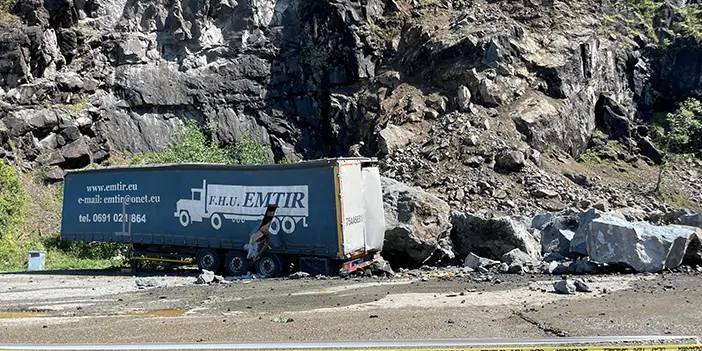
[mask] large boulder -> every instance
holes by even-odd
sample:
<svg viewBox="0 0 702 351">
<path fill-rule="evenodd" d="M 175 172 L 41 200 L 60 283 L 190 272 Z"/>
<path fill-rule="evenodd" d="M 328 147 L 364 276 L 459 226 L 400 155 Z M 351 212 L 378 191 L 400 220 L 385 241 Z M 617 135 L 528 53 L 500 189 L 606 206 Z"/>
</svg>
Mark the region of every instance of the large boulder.
<svg viewBox="0 0 702 351">
<path fill-rule="evenodd" d="M 592 221 L 590 225 L 590 231 L 586 238 L 587 249 L 591 259 L 602 263 L 619 264 L 625 264 L 640 272 L 658 272 L 662 270 L 675 268 L 681 264 L 691 241 L 699 232 L 698 228 L 677 225 L 657 226 L 644 222 L 629 222 L 620 218 L 605 218 L 601 217 Z"/>
<path fill-rule="evenodd" d="M 684 264 L 693 266 L 694 265 L 702 265 L 702 231 L 697 231 L 696 235 L 693 235 L 691 239 L 685 254 L 683 261 Z"/>
<path fill-rule="evenodd" d="M 383 255 L 395 264 L 406 265 L 419 265 L 429 258 L 439 246 L 439 239 L 446 236 L 451 230 L 452 226 L 449 220 L 450 208 L 447 203 L 435 196 L 417 187 L 413 187 L 383 176 L 382 181 L 386 228 Z"/>
<path fill-rule="evenodd" d="M 521 265 L 523 266 L 529 264 L 533 264 L 534 260 L 532 256 L 526 253 L 519 249 L 514 249 L 504 254 L 501 258 L 501 261 L 511 266 L 515 264 Z"/>
<path fill-rule="evenodd" d="M 491 219 L 486 219 L 476 215 L 455 211 L 451 212 L 451 220 L 453 225 L 452 238 L 454 249 L 460 256 L 468 255 L 471 251 L 485 257 L 499 260 L 505 254 L 514 249 L 520 249 L 535 260 L 541 259 L 540 246 L 537 231 L 533 230 L 519 218 L 513 217 L 503 217 Z"/>
<path fill-rule="evenodd" d="M 564 257 L 570 255 L 570 244 L 575 234 L 574 230 L 578 228 L 578 219 L 574 216 L 555 216 L 546 224 L 541 232 L 541 241 L 542 253 L 546 254 L 554 252 L 559 254 Z"/>
<path fill-rule="evenodd" d="M 391 154 L 397 150 L 402 148 L 410 144 L 415 136 L 414 133 L 403 127 L 391 124 L 388 124 L 384 129 L 380 131 L 378 139 L 378 147 L 383 154 Z"/>
<path fill-rule="evenodd" d="M 699 213 L 695 214 L 686 214 L 679 217 L 679 220 L 680 224 L 690 226 L 699 227 L 697 228 L 702 228 L 702 213 Z"/>
<path fill-rule="evenodd" d="M 606 218 L 619 218 L 624 219 L 624 216 L 615 212 L 603 212 L 596 209 L 592 208 L 580 215 L 578 227 L 573 236 L 570 242 L 570 248 L 569 250 L 572 255 L 583 256 L 588 256 L 586 241 L 587 234 L 590 232 L 590 226 L 593 220 L 603 217 Z"/>
<path fill-rule="evenodd" d="M 513 172 L 518 171 L 524 167 L 525 163 L 525 159 L 524 155 L 521 151 L 517 150 L 504 150 L 497 155 L 495 160 L 496 162 L 495 167 L 499 170 L 505 172 Z"/>
</svg>

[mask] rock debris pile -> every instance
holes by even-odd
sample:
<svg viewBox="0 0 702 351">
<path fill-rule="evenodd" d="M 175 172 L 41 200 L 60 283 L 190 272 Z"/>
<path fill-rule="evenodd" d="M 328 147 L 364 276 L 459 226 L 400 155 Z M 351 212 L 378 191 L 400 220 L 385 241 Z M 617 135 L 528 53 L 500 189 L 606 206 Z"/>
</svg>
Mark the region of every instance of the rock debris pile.
<svg viewBox="0 0 702 351">
<path fill-rule="evenodd" d="M 466 268 L 485 273 L 492 271 L 515 273 L 574 274 L 588 274 L 618 270 L 629 270 L 637 272 L 657 272 L 676 268 L 683 264 L 691 266 L 702 265 L 702 226 L 699 222 L 700 214 L 684 213 L 674 217 L 672 212 L 666 216 L 673 219 L 670 224 L 653 224 L 649 222 L 629 220 L 625 214 L 615 211 L 603 211 L 593 208 L 582 210 L 572 208 L 557 212 L 543 213 L 532 217 L 518 216 L 507 216 L 488 218 L 479 215 L 450 210 L 447 204 L 418 188 L 406 186 L 391 180 L 385 180 L 385 202 L 387 227 L 384 254 L 393 263 L 406 266 L 420 266 L 425 264 L 448 265 L 462 264 Z"/>
</svg>

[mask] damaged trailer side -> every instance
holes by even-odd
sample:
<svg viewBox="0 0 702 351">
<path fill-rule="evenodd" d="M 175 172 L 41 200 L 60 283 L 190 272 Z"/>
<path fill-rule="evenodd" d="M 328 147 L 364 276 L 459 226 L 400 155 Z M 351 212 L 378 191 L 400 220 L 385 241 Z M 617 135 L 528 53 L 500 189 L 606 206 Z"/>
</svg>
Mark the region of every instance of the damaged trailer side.
<svg viewBox="0 0 702 351">
<path fill-rule="evenodd" d="M 107 168 L 69 172 L 64 183 L 64 197 L 61 239 L 131 243 L 139 257 L 192 258 L 203 269 L 241 275 L 253 270 L 263 276 L 279 276 L 291 265 L 312 274 L 336 274 L 341 267 L 345 271 L 363 269 L 379 258 L 377 254 L 382 248 L 385 227 L 379 172 L 374 160 L 365 158 L 346 158 L 310 161 L 285 165 L 239 166 L 199 164 Z M 250 254 L 253 234 L 257 235 L 254 255 Z"/>
</svg>

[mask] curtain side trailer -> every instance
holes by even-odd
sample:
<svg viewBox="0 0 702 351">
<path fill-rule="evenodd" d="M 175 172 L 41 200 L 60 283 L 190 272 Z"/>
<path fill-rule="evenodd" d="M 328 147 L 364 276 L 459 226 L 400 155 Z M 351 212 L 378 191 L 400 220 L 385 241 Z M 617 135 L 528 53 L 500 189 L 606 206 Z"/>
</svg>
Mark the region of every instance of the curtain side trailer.
<svg viewBox="0 0 702 351">
<path fill-rule="evenodd" d="M 263 276 L 280 276 L 291 264 L 308 273 L 335 274 L 341 267 L 346 271 L 361 269 L 378 259 L 383 245 L 385 227 L 380 176 L 374 160 L 365 158 L 341 158 L 310 161 L 284 165 L 242 166 L 194 164 L 129 167 L 116 167 L 68 172 L 65 178 L 61 240 L 73 240 L 126 243 L 133 245 L 136 258 L 157 258 L 166 261 L 194 260 L 202 270 L 225 271 L 229 275 L 241 275 L 253 270 Z M 266 240 L 262 253 L 252 260 L 247 244 L 259 229 L 264 229 Z M 261 226 L 267 209 L 271 215 L 266 226 Z"/>
</svg>

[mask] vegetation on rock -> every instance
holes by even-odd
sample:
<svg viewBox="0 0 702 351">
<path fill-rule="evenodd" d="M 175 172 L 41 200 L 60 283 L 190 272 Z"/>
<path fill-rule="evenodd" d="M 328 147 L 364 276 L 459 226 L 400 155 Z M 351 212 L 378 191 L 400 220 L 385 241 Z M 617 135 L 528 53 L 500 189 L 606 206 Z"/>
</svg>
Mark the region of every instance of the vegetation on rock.
<svg viewBox="0 0 702 351">
<path fill-rule="evenodd" d="M 15 25 L 19 23 L 19 18 L 15 15 L 11 13 L 11 11 L 16 1 L 17 0 L 0 0 L 0 26 L 8 26 Z"/>
<path fill-rule="evenodd" d="M 634 40 L 646 39 L 655 45 L 664 47 L 668 46 L 678 39 L 691 39 L 702 43 L 702 4 L 689 4 L 677 10 L 672 14 L 670 23 L 659 22 L 659 12 L 666 1 L 660 0 L 626 0 L 616 4 L 614 10 L 604 16 L 604 21 Z"/>
<path fill-rule="evenodd" d="M 172 144 L 167 148 L 160 152 L 150 153 L 139 155 L 132 159 L 132 164 L 146 163 L 151 164 L 203 163 L 232 164 L 243 164 L 247 165 L 260 164 L 268 163 L 267 155 L 264 146 L 257 142 L 247 137 L 240 138 L 234 144 L 227 146 L 223 146 L 216 140 L 211 139 L 193 122 L 187 124 L 185 134 L 182 141 Z"/>
<path fill-rule="evenodd" d="M 28 251 L 35 249 L 47 251 L 46 262 L 46 269 L 93 268 L 102 268 L 121 264 L 121 252 L 125 249 L 124 245 L 107 243 L 75 242 L 60 242 L 58 233 L 42 234 L 41 228 L 56 228 L 58 223 L 32 223 L 44 221 L 39 213 L 45 205 L 38 202 L 52 202 L 51 208 L 60 208 L 61 197 L 60 188 L 51 190 L 56 192 L 56 196 L 29 196 L 28 185 L 45 186 L 34 182 L 30 174 L 23 174 L 13 166 L 0 161 L 0 271 L 16 271 L 25 269 Z M 48 220 L 58 220 L 59 216 Z"/>
</svg>

